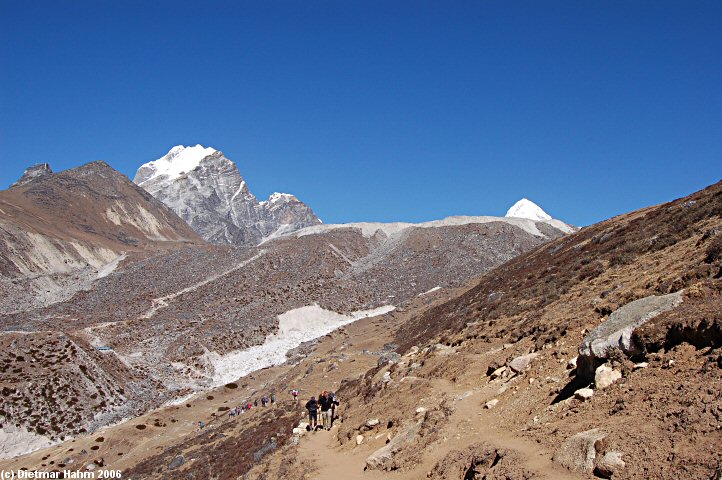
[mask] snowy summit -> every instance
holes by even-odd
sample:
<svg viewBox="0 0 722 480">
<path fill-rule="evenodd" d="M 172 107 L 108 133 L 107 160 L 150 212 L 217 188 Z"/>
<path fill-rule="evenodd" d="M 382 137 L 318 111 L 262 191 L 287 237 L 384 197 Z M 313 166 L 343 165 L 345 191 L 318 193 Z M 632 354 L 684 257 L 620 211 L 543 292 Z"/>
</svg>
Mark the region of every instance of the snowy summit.
<svg viewBox="0 0 722 480">
<path fill-rule="evenodd" d="M 164 156 L 157 160 L 146 163 L 141 168 L 145 167 L 152 172 L 138 184 L 139 185 L 159 176 L 165 175 L 169 181 L 176 179 L 182 174 L 190 171 L 197 167 L 204 158 L 216 152 L 215 148 L 207 147 L 198 144 L 192 147 L 180 145 L 174 147 Z"/>
<path fill-rule="evenodd" d="M 505 217 L 523 218 L 538 221 L 545 221 L 552 220 L 552 217 L 545 212 L 537 205 L 526 198 L 523 198 L 515 203 L 506 213 Z"/>
</svg>

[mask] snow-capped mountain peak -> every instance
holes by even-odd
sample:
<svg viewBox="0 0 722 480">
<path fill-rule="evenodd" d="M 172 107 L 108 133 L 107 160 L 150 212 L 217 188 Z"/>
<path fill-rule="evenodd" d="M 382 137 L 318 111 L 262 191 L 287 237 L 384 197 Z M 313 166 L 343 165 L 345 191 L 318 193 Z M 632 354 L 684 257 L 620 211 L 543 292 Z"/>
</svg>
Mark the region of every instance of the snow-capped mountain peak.
<svg viewBox="0 0 722 480">
<path fill-rule="evenodd" d="M 552 217 L 545 212 L 537 205 L 531 201 L 525 198 L 523 198 L 515 203 L 507 212 L 505 216 L 506 217 L 524 218 L 536 221 L 543 221 L 552 220 Z"/>
<path fill-rule="evenodd" d="M 206 240 L 212 243 L 247 245 L 255 245 L 275 232 L 296 230 L 321 223 L 311 208 L 292 195 L 283 193 L 274 193 L 265 202 L 259 202 L 250 190 L 235 164 L 222 153 L 210 147 L 177 145 L 160 159 L 146 163 L 138 169 L 133 181 L 168 206 Z"/>
<path fill-rule="evenodd" d="M 175 146 L 164 156 L 159 159 L 144 164 L 139 171 L 143 170 L 145 174 L 143 179 L 137 183 L 140 185 L 154 178 L 165 175 L 168 181 L 174 180 L 184 173 L 187 173 L 197 167 L 204 158 L 217 152 L 214 148 L 198 145 L 188 147 L 181 145 Z"/>
</svg>

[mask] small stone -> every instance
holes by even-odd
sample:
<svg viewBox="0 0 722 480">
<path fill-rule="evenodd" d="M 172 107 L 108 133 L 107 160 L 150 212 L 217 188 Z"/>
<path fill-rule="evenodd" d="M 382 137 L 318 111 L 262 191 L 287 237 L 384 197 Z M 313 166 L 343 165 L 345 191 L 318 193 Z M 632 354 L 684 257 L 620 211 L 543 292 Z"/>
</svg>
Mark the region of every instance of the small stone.
<svg viewBox="0 0 722 480">
<path fill-rule="evenodd" d="M 535 381 L 535 378 L 529 378 L 528 382 L 531 386 Z"/>
<path fill-rule="evenodd" d="M 356 438 L 356 445 L 361 445 L 364 439 L 364 436 L 362 435 L 357 435 Z"/>
<path fill-rule="evenodd" d="M 577 364 L 578 356 L 575 356 L 567 362 L 567 369 L 568 369 L 572 370 L 577 368 Z"/>
<path fill-rule="evenodd" d="M 585 401 L 591 399 L 594 394 L 594 391 L 590 388 L 583 388 L 576 391 L 575 391 L 574 395 L 578 400 Z"/>
<path fill-rule="evenodd" d="M 610 451 L 605 453 L 603 457 L 598 461 L 593 473 L 602 478 L 606 478 L 608 479 L 619 473 L 620 470 L 624 469 L 626 465 L 622 458 L 622 453 L 615 451 Z"/>
<path fill-rule="evenodd" d="M 385 383 L 389 383 L 391 380 L 391 375 L 389 371 L 385 372 L 382 378 L 382 381 Z"/>
<path fill-rule="evenodd" d="M 641 362 L 634 365 L 633 370 L 643 369 L 648 367 L 648 362 Z"/>
<path fill-rule="evenodd" d="M 380 423 L 379 419 L 375 418 L 374 419 L 370 419 L 366 421 L 365 425 L 368 429 L 372 429 Z"/>
<path fill-rule="evenodd" d="M 601 365 L 596 369 L 595 374 L 595 386 L 599 389 L 603 389 L 608 387 L 614 383 L 622 377 L 621 372 L 617 371 L 606 365 Z"/>
<path fill-rule="evenodd" d="M 506 365 L 498 368 L 491 373 L 490 378 L 493 380 L 500 377 L 507 369 Z"/>
<path fill-rule="evenodd" d="M 416 414 L 424 414 L 427 410 L 426 408 L 422 407 L 418 407 L 416 410 Z"/>
<path fill-rule="evenodd" d="M 536 358 L 540 355 L 537 353 L 532 353 L 520 356 L 515 358 L 507 364 L 514 372 L 519 373 L 525 370 L 535 358 Z"/>
<path fill-rule="evenodd" d="M 95 470 L 97 468 L 95 464 L 95 463 L 90 462 L 92 463 L 87 464 L 85 467 L 86 470 L 91 471 Z"/>
<path fill-rule="evenodd" d="M 484 408 L 489 409 L 493 408 L 494 407 L 498 404 L 499 400 L 497 399 L 493 399 L 485 403 L 485 405 Z"/>
</svg>

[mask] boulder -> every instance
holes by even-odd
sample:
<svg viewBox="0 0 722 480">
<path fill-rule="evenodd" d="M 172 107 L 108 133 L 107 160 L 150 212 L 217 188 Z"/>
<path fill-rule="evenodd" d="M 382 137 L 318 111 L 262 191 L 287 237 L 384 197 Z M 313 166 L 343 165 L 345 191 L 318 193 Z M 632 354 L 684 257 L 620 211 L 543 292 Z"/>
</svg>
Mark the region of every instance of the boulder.
<svg viewBox="0 0 722 480">
<path fill-rule="evenodd" d="M 173 469 L 177 468 L 181 466 L 185 463 L 185 459 L 183 456 L 179 455 L 180 456 L 177 456 L 172 460 L 168 466 L 169 469 Z"/>
<path fill-rule="evenodd" d="M 379 358 L 377 362 L 377 366 L 380 367 L 384 366 L 388 364 L 393 364 L 397 363 L 402 359 L 401 355 L 395 352 L 387 352 L 382 354 Z"/>
<path fill-rule="evenodd" d="M 596 457 L 596 450 L 595 443 L 605 438 L 607 434 L 602 432 L 598 429 L 592 429 L 587 431 L 581 432 L 570 437 L 565 441 L 555 455 L 553 460 L 571 470 L 590 472 L 595 468 L 594 462 Z"/>
<path fill-rule="evenodd" d="M 394 437 L 389 440 L 387 444 L 374 452 L 366 460 L 366 469 L 390 470 L 394 468 L 393 462 L 393 458 L 396 453 L 401 450 L 404 444 L 411 443 L 419 433 L 421 426 L 420 422 L 411 425 Z"/>
<path fill-rule="evenodd" d="M 608 387 L 620 379 L 622 375 L 619 371 L 615 370 L 607 365 L 601 365 L 596 369 L 595 374 L 595 385 L 597 389 L 603 389 Z"/>
<path fill-rule="evenodd" d="M 622 458 L 622 453 L 615 451 L 608 451 L 601 458 L 597 460 L 594 470 L 594 474 L 599 477 L 609 479 L 614 475 L 619 473 L 626 465 Z"/>
<path fill-rule="evenodd" d="M 369 430 L 374 428 L 375 427 L 380 423 L 379 419 L 373 418 L 375 419 L 370 419 L 365 422 L 364 427 Z"/>
<path fill-rule="evenodd" d="M 514 372 L 519 373 L 527 369 L 532 361 L 540 355 L 537 353 L 532 353 L 524 355 L 515 358 L 508 363 L 508 367 L 512 369 Z"/>
<path fill-rule="evenodd" d="M 633 332 L 638 328 L 665 311 L 670 310 L 681 304 L 683 291 L 679 291 L 667 295 L 646 297 L 629 303 L 614 311 L 607 320 L 594 329 L 588 334 L 579 347 L 578 372 L 584 379 L 591 379 L 598 364 L 604 362 L 612 349 L 617 348 L 629 356 L 640 353 L 639 347 L 635 345 L 632 339 Z"/>
<path fill-rule="evenodd" d="M 575 398 L 582 401 L 586 401 L 590 399 L 591 399 L 594 394 L 594 391 L 590 388 L 583 388 L 574 392 L 574 394 Z"/>
<path fill-rule="evenodd" d="M 439 356 L 450 355 L 456 353 L 456 349 L 454 347 L 446 346 L 442 344 L 437 344 L 433 346 L 432 351 L 434 355 Z"/>
</svg>

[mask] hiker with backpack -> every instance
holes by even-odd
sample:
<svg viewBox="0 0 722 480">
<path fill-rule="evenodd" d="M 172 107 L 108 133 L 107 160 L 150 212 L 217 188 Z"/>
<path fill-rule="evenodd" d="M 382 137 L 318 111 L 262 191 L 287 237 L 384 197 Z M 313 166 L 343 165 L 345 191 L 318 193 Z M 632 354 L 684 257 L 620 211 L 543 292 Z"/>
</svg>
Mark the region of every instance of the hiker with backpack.
<svg viewBox="0 0 722 480">
<path fill-rule="evenodd" d="M 310 400 L 305 404 L 305 408 L 309 411 L 309 426 L 315 431 L 317 427 L 317 421 L 318 403 L 313 395 Z"/>
<path fill-rule="evenodd" d="M 326 430 L 331 430 L 331 398 L 327 391 L 323 391 L 319 397 L 318 403 L 320 404 L 321 409 L 322 427 Z"/>
</svg>

